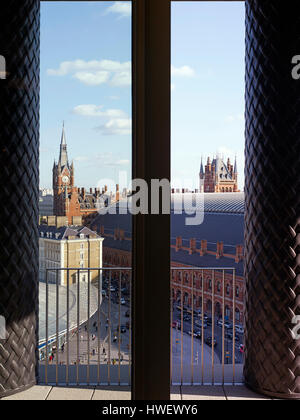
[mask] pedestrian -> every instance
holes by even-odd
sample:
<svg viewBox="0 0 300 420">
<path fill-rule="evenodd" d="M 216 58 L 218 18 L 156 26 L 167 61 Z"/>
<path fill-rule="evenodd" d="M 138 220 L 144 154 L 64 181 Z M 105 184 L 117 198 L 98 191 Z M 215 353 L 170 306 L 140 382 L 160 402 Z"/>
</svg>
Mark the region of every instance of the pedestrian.
<svg viewBox="0 0 300 420">
<path fill-rule="evenodd" d="M 103 349 L 103 355 L 106 355 L 106 350 L 104 346 Z"/>
<path fill-rule="evenodd" d="M 61 347 L 61 352 L 64 353 L 64 342 Z"/>
</svg>

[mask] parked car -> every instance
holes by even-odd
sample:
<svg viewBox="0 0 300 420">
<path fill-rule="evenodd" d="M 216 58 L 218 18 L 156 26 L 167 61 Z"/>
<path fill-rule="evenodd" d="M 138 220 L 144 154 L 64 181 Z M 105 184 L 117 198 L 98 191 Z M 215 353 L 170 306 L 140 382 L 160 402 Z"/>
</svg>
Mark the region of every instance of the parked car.
<svg viewBox="0 0 300 420">
<path fill-rule="evenodd" d="M 117 291 L 116 290 L 115 287 L 111 285 L 110 287 L 110 291 L 113 292 Z"/>
<path fill-rule="evenodd" d="M 121 305 L 125 305 L 126 304 L 126 300 L 123 298 L 121 298 L 120 301 Z"/>
<path fill-rule="evenodd" d="M 194 331 L 193 334 L 194 337 L 200 339 L 201 339 L 202 335 L 201 336 L 201 331 Z M 189 331 L 189 335 L 193 336 L 192 335 L 192 331 Z"/>
<path fill-rule="evenodd" d="M 224 323 L 224 327 L 227 329 L 232 329 L 232 324 L 230 322 L 226 321 Z M 223 320 L 221 319 L 220 318 L 217 322 L 217 324 L 219 327 L 223 327 Z"/>
<path fill-rule="evenodd" d="M 235 327 L 235 331 L 240 334 L 244 334 L 244 327 L 240 325 L 236 325 Z"/>
<path fill-rule="evenodd" d="M 121 333 L 126 333 L 127 331 L 126 325 L 121 325 L 120 330 Z"/>
<path fill-rule="evenodd" d="M 173 321 L 172 324 L 172 328 L 179 329 L 181 328 L 181 324 L 180 321 Z"/>
<path fill-rule="evenodd" d="M 205 320 L 207 324 L 208 325 L 212 325 L 212 317 L 211 316 L 207 316 Z"/>
<path fill-rule="evenodd" d="M 195 324 L 202 329 L 202 320 L 195 320 Z M 207 329 L 208 326 L 206 322 L 204 321 L 203 325 L 203 329 Z"/>
<path fill-rule="evenodd" d="M 189 315 L 184 315 L 183 318 L 183 320 L 189 322 L 187 321 L 191 321 L 191 316 Z"/>
<path fill-rule="evenodd" d="M 208 337 L 205 339 L 205 343 L 210 347 L 212 347 L 212 342 L 213 344 L 212 337 Z M 217 345 L 217 342 L 215 338 L 214 339 L 214 347 L 218 346 Z"/>
<path fill-rule="evenodd" d="M 233 333 L 232 331 L 228 331 L 225 335 L 225 339 L 226 338 L 230 340 L 233 340 Z M 235 341 L 240 341 L 240 339 L 238 335 L 236 333 L 235 335 Z"/>
</svg>

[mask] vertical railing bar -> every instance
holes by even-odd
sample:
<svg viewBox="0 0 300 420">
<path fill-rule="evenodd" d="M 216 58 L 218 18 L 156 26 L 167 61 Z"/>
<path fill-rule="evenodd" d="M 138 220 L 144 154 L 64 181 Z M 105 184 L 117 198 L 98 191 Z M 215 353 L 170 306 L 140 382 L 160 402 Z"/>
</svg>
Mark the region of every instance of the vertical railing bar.
<svg viewBox="0 0 300 420">
<path fill-rule="evenodd" d="M 171 289 L 170 294 L 170 324 L 171 328 L 170 335 L 171 335 L 170 340 L 171 344 L 170 353 L 170 377 L 171 385 L 173 385 L 173 306 L 172 287 L 172 273 L 174 273 L 174 270 L 171 269 L 171 273 L 170 286 Z"/>
<path fill-rule="evenodd" d="M 223 319 L 222 328 L 222 383 L 224 386 L 225 380 L 225 270 L 223 270 L 222 293 L 222 321 Z"/>
<path fill-rule="evenodd" d="M 233 352 L 232 356 L 233 368 L 233 385 L 235 385 L 235 315 L 236 303 L 235 299 L 236 295 L 236 272 L 234 268 L 233 270 Z"/>
<path fill-rule="evenodd" d="M 215 298 L 214 294 L 215 290 L 214 291 L 215 277 L 214 279 L 215 273 L 213 269 L 212 272 L 212 385 L 214 385 L 214 344 L 214 337 L 215 329 L 214 331 L 215 325 L 215 319 L 214 302 L 214 298 Z"/>
<path fill-rule="evenodd" d="M 58 270 L 56 270 L 56 385 L 58 385 L 58 372 L 59 354 L 59 294 L 58 275 Z"/>
<path fill-rule="evenodd" d="M 183 385 L 183 276 L 184 278 L 182 271 L 181 272 L 181 366 L 181 385 Z"/>
<path fill-rule="evenodd" d="M 110 270 L 109 277 L 109 293 L 108 312 L 108 356 L 107 360 L 108 374 L 108 385 L 110 385 L 110 374 L 111 354 L 111 272 Z"/>
<path fill-rule="evenodd" d="M 88 363 L 87 368 L 87 383 L 89 386 L 90 382 L 90 273 L 91 273 L 89 268 L 88 271 L 88 294 L 87 298 L 88 302 L 87 314 L 87 359 Z"/>
<path fill-rule="evenodd" d="M 201 312 L 202 318 L 201 337 L 201 362 L 202 380 L 202 387 L 204 384 L 204 271 L 202 268 L 202 274 L 201 272 L 202 278 L 202 293 Z"/>
<path fill-rule="evenodd" d="M 194 270 L 192 270 L 192 310 L 192 334 L 191 359 L 192 366 L 190 367 L 192 368 L 191 375 L 191 383 L 193 386 L 194 382 Z"/>
<path fill-rule="evenodd" d="M 101 351 L 101 344 L 100 337 L 101 333 L 100 318 L 101 298 L 101 282 L 102 272 L 101 274 L 99 269 L 98 272 L 98 303 L 97 322 L 97 330 L 98 350 L 98 354 L 97 373 L 97 382 L 99 386 L 100 384 L 100 377 Z"/>
<path fill-rule="evenodd" d="M 49 301 L 48 303 L 49 297 L 49 293 L 48 274 L 48 269 L 46 269 L 46 352 L 45 371 L 45 382 L 47 386 L 48 384 L 48 370 L 49 350 L 49 325 L 49 321 L 48 317 L 49 307 Z"/>
<path fill-rule="evenodd" d="M 118 357 L 119 361 L 118 366 L 118 379 L 119 387 L 121 384 L 121 343 L 121 271 L 120 269 L 119 276 L 119 327 L 118 348 Z"/>
<path fill-rule="evenodd" d="M 129 306 L 129 344 L 128 348 L 129 356 L 129 384 L 131 381 L 131 346 L 132 330 L 132 326 L 131 322 L 132 316 L 132 271 L 130 271 L 129 274 L 129 295 L 130 299 Z"/>
<path fill-rule="evenodd" d="M 69 306 L 69 270 L 67 270 L 67 355 L 66 374 L 66 384 L 69 385 L 69 325 L 70 321 Z M 63 278 L 64 276 L 64 270 L 63 273 Z"/>
<path fill-rule="evenodd" d="M 79 385 L 79 369 L 80 351 L 80 342 L 79 344 L 80 336 L 80 272 L 81 271 L 77 270 L 77 354 L 76 369 L 76 373 L 77 385 Z"/>
</svg>

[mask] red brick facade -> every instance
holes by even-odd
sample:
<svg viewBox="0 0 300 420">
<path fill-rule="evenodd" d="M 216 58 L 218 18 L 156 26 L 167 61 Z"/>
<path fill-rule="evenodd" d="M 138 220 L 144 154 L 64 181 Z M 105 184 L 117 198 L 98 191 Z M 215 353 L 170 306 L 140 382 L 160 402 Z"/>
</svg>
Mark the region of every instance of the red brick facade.
<svg viewBox="0 0 300 420">
<path fill-rule="evenodd" d="M 238 192 L 238 181 L 237 164 L 232 165 L 229 158 L 226 165 L 221 158 L 218 157 L 212 161 L 208 157 L 207 164 L 204 171 L 202 163 L 201 164 L 199 178 L 200 176 L 200 192 L 211 193 L 223 193 Z"/>
<path fill-rule="evenodd" d="M 74 164 L 69 165 L 67 153 L 67 147 L 64 128 L 63 127 L 62 138 L 60 148 L 60 156 L 57 165 L 54 161 L 53 172 L 53 191 L 54 195 L 53 210 L 55 216 L 64 216 L 68 217 L 68 223 L 73 225 L 73 217 L 81 216 L 84 223 L 92 216 L 97 214 L 96 201 L 100 194 L 100 190 L 90 190 L 90 194 L 87 193 L 85 189 L 80 189 L 75 186 L 75 181 Z"/>
<path fill-rule="evenodd" d="M 229 269 L 224 271 L 224 280 L 222 270 L 185 270 L 176 270 L 176 267 L 181 267 L 192 268 L 191 266 L 185 265 L 172 260 L 171 265 L 174 269 L 171 274 L 171 297 L 174 304 L 180 305 L 183 300 L 183 305 L 190 308 L 192 307 L 192 295 L 194 300 L 194 309 L 202 309 L 202 291 L 204 312 L 208 314 L 212 314 L 212 305 L 214 305 L 214 311 L 216 319 L 223 314 L 223 301 L 225 315 L 228 319 L 233 320 L 234 313 L 236 322 L 242 324 L 244 320 L 244 300 L 245 286 L 243 276 L 236 275 L 234 280 L 233 273 Z M 132 261 L 132 256 L 130 251 L 126 251 L 116 248 L 106 247 L 104 239 L 103 248 L 103 261 L 105 266 L 118 267 L 131 267 Z M 223 248 L 223 243 L 219 241 L 216 251 L 207 251 L 207 241 L 201 241 L 201 249 L 197 249 L 195 239 L 191 239 L 190 243 L 190 247 L 182 247 L 182 237 L 176 237 L 176 245 L 172 245 L 172 248 L 185 251 L 189 254 L 199 252 L 199 256 L 208 254 L 213 255 L 217 258 Z M 123 231 L 119 229 L 115 229 L 114 234 L 105 234 L 104 226 L 100 226 L 99 233 L 103 236 L 112 238 L 116 241 L 124 240 L 131 241 L 131 238 L 126 238 Z M 243 260 L 243 245 L 237 245 L 236 250 L 236 254 L 223 254 L 224 257 L 233 259 L 230 266 L 234 267 L 234 262 Z"/>
</svg>

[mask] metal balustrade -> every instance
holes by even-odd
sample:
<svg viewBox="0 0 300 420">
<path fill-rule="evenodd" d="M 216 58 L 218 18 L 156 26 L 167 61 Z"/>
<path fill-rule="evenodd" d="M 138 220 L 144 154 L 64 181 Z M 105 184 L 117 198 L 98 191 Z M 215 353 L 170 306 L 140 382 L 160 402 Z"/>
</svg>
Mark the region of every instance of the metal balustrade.
<svg viewBox="0 0 300 420">
<path fill-rule="evenodd" d="M 68 386 L 91 385 L 131 385 L 131 340 L 132 336 L 131 313 L 132 269 L 124 267 L 104 268 L 52 268 L 46 270 L 46 284 L 41 283 L 42 295 L 45 294 L 45 300 L 40 303 L 40 331 L 39 352 L 40 356 L 39 383 L 43 384 Z M 176 385 L 199 385 L 238 384 L 242 382 L 242 356 L 237 347 L 243 344 L 242 330 L 236 335 L 235 309 L 236 305 L 236 273 L 234 268 L 174 267 L 171 271 L 171 304 L 170 309 L 171 335 L 171 384 Z M 231 296 L 226 296 L 225 287 L 229 280 L 233 291 Z M 222 300 L 221 314 L 217 314 L 215 308 L 216 301 Z M 231 306 L 232 320 L 227 317 L 225 310 L 227 305 Z M 204 287 L 208 280 L 211 288 Z M 223 285 L 216 290 L 217 282 Z"/>
<path fill-rule="evenodd" d="M 131 269 L 127 267 L 115 268 L 52 268 L 46 270 L 45 297 L 45 311 L 40 306 L 40 329 L 39 352 L 40 356 L 39 377 L 39 383 L 53 385 L 130 385 L 131 377 Z M 53 280 L 53 272 L 56 279 L 55 283 L 49 281 L 50 274 Z"/>
<path fill-rule="evenodd" d="M 231 384 L 236 385 L 242 383 L 243 351 L 243 327 L 237 325 L 235 317 L 236 311 L 236 268 L 180 267 L 174 267 L 171 271 L 171 305 L 170 309 L 171 317 L 171 385 L 220 385 Z M 228 297 L 225 293 L 225 288 L 229 281 L 232 292 Z M 221 313 L 216 314 L 215 304 L 222 302 Z M 225 313 L 225 307 L 230 308 L 230 316 Z M 195 295 L 199 296 L 200 302 L 195 302 Z M 216 291 L 217 281 L 221 287 Z M 204 287 L 208 281 L 210 287 Z M 209 300 L 210 308 L 206 307 Z"/>
</svg>

